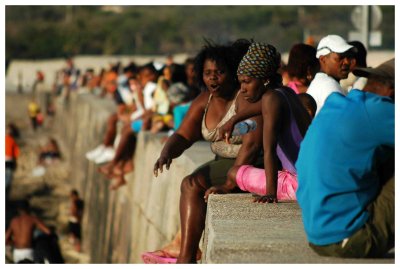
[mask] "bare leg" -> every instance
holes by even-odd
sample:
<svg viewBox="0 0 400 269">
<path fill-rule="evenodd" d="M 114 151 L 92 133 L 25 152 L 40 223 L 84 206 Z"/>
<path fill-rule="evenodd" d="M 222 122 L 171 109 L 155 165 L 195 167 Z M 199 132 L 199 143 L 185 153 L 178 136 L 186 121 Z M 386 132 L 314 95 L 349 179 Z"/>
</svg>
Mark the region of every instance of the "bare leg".
<svg viewBox="0 0 400 269">
<path fill-rule="evenodd" d="M 135 135 L 131 128 L 129 124 L 126 124 L 123 128 L 120 141 L 116 150 L 116 152 L 113 160 L 99 168 L 99 172 L 104 174 L 108 177 L 112 177 L 115 173 L 119 176 L 124 174 L 123 170 L 124 164 L 127 160 L 131 160 L 135 149 L 136 141 Z"/>
<path fill-rule="evenodd" d="M 110 186 L 110 190 L 115 190 L 122 186 L 126 184 L 126 181 L 123 174 L 120 175 L 114 178 L 114 183 Z"/>
<path fill-rule="evenodd" d="M 176 257 L 178 257 L 180 253 L 181 239 L 181 230 L 179 230 L 172 242 L 162 248 L 159 252 L 166 254 L 170 257 L 178 258 Z M 196 260 L 200 260 L 202 254 L 199 248 L 197 248 L 196 259 Z"/>
<path fill-rule="evenodd" d="M 151 128 L 152 122 L 152 118 L 153 112 L 147 111 L 142 117 L 142 130 L 150 130 Z"/>
<path fill-rule="evenodd" d="M 118 118 L 117 113 L 113 113 L 108 119 L 107 123 L 107 127 L 105 137 L 103 141 L 103 144 L 108 147 L 113 146 L 114 141 L 116 136 L 116 127 L 118 120 Z"/>
<path fill-rule="evenodd" d="M 130 172 L 133 171 L 134 167 L 133 160 L 132 158 L 130 159 L 129 159 L 126 161 L 125 162 L 122 168 L 123 169 L 123 173 L 125 174 Z"/>
<path fill-rule="evenodd" d="M 113 168 L 112 172 L 113 176 L 121 176 L 119 175 L 124 174 L 123 172 L 123 168 L 125 164 L 125 161 L 123 160 L 121 161 L 119 161 Z"/>
<path fill-rule="evenodd" d="M 232 192 L 232 190 L 236 188 L 237 187 L 236 180 L 236 176 L 238 169 L 239 171 L 240 166 L 233 166 L 228 172 L 226 181 L 223 185 L 213 186 L 208 189 L 205 193 L 204 199 L 207 203 L 208 199 L 209 194 L 224 194 Z"/>
<path fill-rule="evenodd" d="M 182 181 L 181 188 L 180 207 L 181 229 L 181 243 L 180 254 L 176 263 L 196 263 L 196 256 L 200 239 L 205 226 L 206 208 L 206 204 L 203 197 L 209 186 L 206 182 L 205 177 L 198 173 L 198 174 L 188 176 Z"/>
<path fill-rule="evenodd" d="M 113 172 L 114 176 L 119 176 L 119 175 L 128 173 L 132 171 L 133 171 L 133 161 L 131 157 L 130 159 L 121 161 L 114 167 Z"/>
<path fill-rule="evenodd" d="M 154 122 L 151 127 L 150 131 L 154 134 L 157 133 L 163 129 L 165 125 L 164 125 L 163 121 L 156 121 L 158 122 Z"/>
<path fill-rule="evenodd" d="M 130 126 L 130 124 L 126 124 L 123 128 L 121 134 L 121 138 L 119 142 L 118 146 L 116 150 L 115 156 L 113 160 L 114 163 L 116 163 L 121 160 L 123 159 L 126 154 L 126 150 L 130 150 L 129 146 L 129 142 L 131 141 L 133 135 L 134 135 L 133 131 Z"/>
</svg>

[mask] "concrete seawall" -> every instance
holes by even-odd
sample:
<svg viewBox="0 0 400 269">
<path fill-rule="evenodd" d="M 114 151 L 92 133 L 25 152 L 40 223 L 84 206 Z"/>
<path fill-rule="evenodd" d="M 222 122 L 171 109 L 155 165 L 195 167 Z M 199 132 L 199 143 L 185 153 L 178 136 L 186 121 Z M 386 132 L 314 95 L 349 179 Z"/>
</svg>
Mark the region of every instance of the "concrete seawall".
<svg viewBox="0 0 400 269">
<path fill-rule="evenodd" d="M 277 204 L 264 204 L 252 203 L 252 194 L 228 194 L 226 195 L 213 195 L 209 198 L 203 248 L 203 263 L 225 264 L 230 263 L 269 263 L 292 264 L 319 263 L 324 264 L 353 263 L 357 264 L 394 263 L 394 259 L 390 257 L 383 259 L 347 259 L 319 256 L 309 248 L 302 222 L 300 208 L 296 202 L 281 202 Z"/>
<path fill-rule="evenodd" d="M 172 240 L 179 228 L 179 211 L 180 181 L 201 164 L 213 158 L 208 142 L 198 142 L 172 163 L 171 168 L 155 178 L 152 172 L 154 164 L 159 155 L 163 145 L 162 141 L 167 135 L 163 133 L 153 135 L 147 132 L 139 132 L 134 159 L 134 171 L 126 176 L 128 184 L 115 191 L 109 191 L 110 181 L 97 171 L 97 166 L 85 158 L 85 153 L 102 142 L 108 117 L 116 108 L 111 100 L 103 99 L 88 94 L 72 95 L 69 105 L 63 108 L 60 103 L 56 118 L 56 125 L 65 150 L 65 157 L 70 164 L 70 175 L 71 185 L 79 190 L 85 202 L 85 210 L 83 222 L 83 250 L 88 254 L 90 263 L 142 263 L 140 256 L 141 252 L 157 250 Z M 270 205 L 251 203 L 251 194 L 232 194 L 228 195 L 211 195 L 208 202 L 206 226 L 202 248 L 203 252 L 202 263 L 394 263 L 394 258 L 380 259 L 340 259 L 319 257 L 308 247 L 301 220 L 300 209 L 296 203 L 282 203 Z"/>
<path fill-rule="evenodd" d="M 179 211 L 180 183 L 184 176 L 188 175 L 200 164 L 213 158 L 207 142 L 198 142 L 172 163 L 171 168 L 155 178 L 152 173 L 154 164 L 162 148 L 162 140 L 167 134 L 160 134 L 154 135 L 144 132 L 139 133 L 134 163 L 134 171 L 126 176 L 128 184 L 115 191 L 109 191 L 110 181 L 97 171 L 97 165 L 85 159 L 85 153 L 102 142 L 107 118 L 114 110 L 114 105 L 111 100 L 100 99 L 90 95 L 73 95 L 67 108 L 60 107 L 55 120 L 66 151 L 66 157 L 71 167 L 71 185 L 79 190 L 85 202 L 85 212 L 83 222 L 83 249 L 90 257 L 90 263 L 141 263 L 140 254 L 145 251 L 156 250 L 169 242 L 175 235 L 179 228 Z"/>
</svg>

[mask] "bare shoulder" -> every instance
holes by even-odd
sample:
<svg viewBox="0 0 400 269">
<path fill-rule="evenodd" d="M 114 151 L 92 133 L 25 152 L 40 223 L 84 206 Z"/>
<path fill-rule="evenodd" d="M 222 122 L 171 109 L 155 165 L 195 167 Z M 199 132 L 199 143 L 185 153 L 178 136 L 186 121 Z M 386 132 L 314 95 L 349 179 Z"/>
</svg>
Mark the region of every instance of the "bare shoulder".
<svg viewBox="0 0 400 269">
<path fill-rule="evenodd" d="M 17 225 L 18 219 L 17 218 L 19 217 L 15 217 L 10 221 L 9 228 L 12 229 Z"/>
<path fill-rule="evenodd" d="M 192 102 L 192 106 L 195 107 L 205 107 L 208 101 L 210 94 L 208 91 L 202 91 Z"/>
<path fill-rule="evenodd" d="M 182 136 L 189 141 L 194 142 L 201 138 L 201 121 L 203 117 L 204 113 L 210 94 L 209 92 L 201 92 L 192 102 L 189 109 L 177 131 L 175 132 Z"/>
<path fill-rule="evenodd" d="M 269 90 L 265 92 L 262 97 L 263 108 L 275 107 L 279 107 L 282 103 L 283 99 L 282 101 L 283 95 L 278 92 L 274 90 Z"/>
<path fill-rule="evenodd" d="M 236 100 L 236 105 L 237 109 L 243 109 L 241 108 L 245 107 L 249 105 L 249 103 L 243 96 L 243 94 L 239 93 L 239 94 Z"/>
<path fill-rule="evenodd" d="M 188 113 L 188 118 L 194 118 L 201 117 L 202 113 L 204 113 L 204 110 L 207 104 L 210 94 L 209 92 L 202 92 L 193 100 L 190 106 Z"/>
</svg>

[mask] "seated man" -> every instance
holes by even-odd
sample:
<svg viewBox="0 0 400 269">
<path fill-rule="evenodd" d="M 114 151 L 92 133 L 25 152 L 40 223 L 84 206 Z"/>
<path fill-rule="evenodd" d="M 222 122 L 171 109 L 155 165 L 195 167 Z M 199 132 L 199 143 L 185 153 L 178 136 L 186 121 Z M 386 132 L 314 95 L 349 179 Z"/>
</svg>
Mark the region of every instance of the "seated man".
<svg viewBox="0 0 400 269">
<path fill-rule="evenodd" d="M 355 75 L 369 78 L 363 91 L 353 89 L 346 97 L 339 93 L 333 93 L 327 99 L 324 106 L 311 125 L 302 143 L 296 164 L 298 179 L 297 199 L 302 211 L 303 222 L 310 247 L 319 255 L 351 258 L 382 257 L 394 246 L 394 89 L 394 58 L 374 68 L 358 68 L 353 71 Z"/>
<path fill-rule="evenodd" d="M 342 37 L 335 35 L 329 35 L 323 38 L 322 38 L 318 45 L 316 56 L 319 60 L 320 64 L 320 72 L 317 73 L 307 89 L 307 93 L 312 96 L 317 104 L 317 107 L 316 116 L 323 106 L 327 97 L 334 92 L 345 94 L 345 91 L 340 87 L 339 81 L 347 78 L 351 67 L 351 60 L 353 56 L 353 46 L 347 43 Z"/>
</svg>

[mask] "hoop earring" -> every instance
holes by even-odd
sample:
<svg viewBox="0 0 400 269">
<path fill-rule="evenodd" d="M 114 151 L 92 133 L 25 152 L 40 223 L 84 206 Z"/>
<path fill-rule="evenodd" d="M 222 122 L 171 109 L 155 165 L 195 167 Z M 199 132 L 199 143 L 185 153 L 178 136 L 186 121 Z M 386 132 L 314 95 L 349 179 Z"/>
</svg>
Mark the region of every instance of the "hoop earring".
<svg viewBox="0 0 400 269">
<path fill-rule="evenodd" d="M 268 87 L 266 86 L 271 82 L 268 80 L 264 83 L 264 87 Z"/>
</svg>

